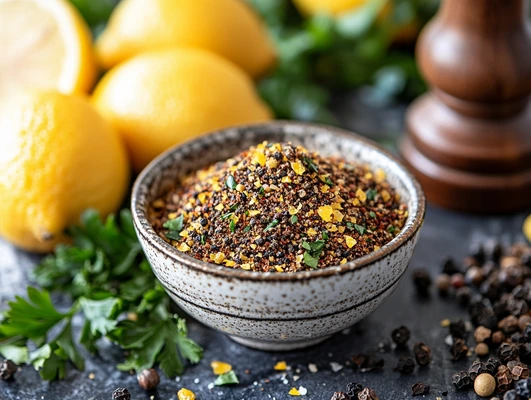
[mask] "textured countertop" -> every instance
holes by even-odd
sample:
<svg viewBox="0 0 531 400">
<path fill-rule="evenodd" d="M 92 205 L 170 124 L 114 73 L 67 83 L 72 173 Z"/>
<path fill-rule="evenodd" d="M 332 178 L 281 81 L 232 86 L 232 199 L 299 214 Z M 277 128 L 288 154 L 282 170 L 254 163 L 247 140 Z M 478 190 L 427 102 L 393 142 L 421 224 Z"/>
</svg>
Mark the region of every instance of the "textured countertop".
<svg viewBox="0 0 531 400">
<path fill-rule="evenodd" d="M 190 336 L 205 349 L 203 362 L 195 366 L 189 366 L 179 381 L 162 378 L 158 390 L 147 393 L 140 389 L 134 376 L 116 370 L 114 365 L 122 360 L 121 350 L 104 342 L 100 357 L 88 357 L 84 373 L 70 368 L 65 381 L 48 383 L 41 380 L 37 372 L 30 367 L 24 367 L 13 382 L 0 382 L 0 400 L 65 399 L 102 400 L 111 399 L 111 393 L 117 386 L 126 387 L 131 391 L 133 399 L 177 399 L 176 391 L 183 386 L 195 391 L 198 400 L 217 399 L 237 400 L 248 399 L 291 399 L 287 392 L 293 387 L 304 386 L 308 394 L 300 399 L 329 400 L 334 391 L 343 390 L 348 382 L 359 382 L 374 389 L 382 400 L 411 399 L 411 384 L 421 381 L 431 385 L 431 394 L 417 398 L 435 399 L 444 391 L 449 391 L 446 399 L 477 399 L 473 392 L 457 393 L 450 383 L 451 374 L 467 367 L 473 361 L 451 362 L 448 347 L 443 343 L 448 329 L 440 327 L 440 320 L 447 318 L 453 320 L 467 316 L 452 300 L 439 298 L 435 292 L 427 299 L 418 298 L 413 289 L 410 273 L 415 266 L 430 269 L 435 277 L 438 272 L 441 259 L 450 255 L 461 259 L 473 243 L 490 238 L 498 238 L 507 244 L 522 239 L 521 227 L 525 214 L 497 217 L 473 216 L 444 211 L 430 205 L 415 254 L 410 267 L 397 289 L 386 303 L 355 327 L 336 335 L 322 344 L 305 350 L 282 353 L 267 353 L 245 348 L 233 342 L 226 336 L 203 326 L 188 317 Z M 393 140 L 401 129 L 403 107 L 370 112 L 354 98 L 338 98 L 336 107 L 343 125 L 381 140 Z M 25 293 L 28 271 L 38 262 L 38 258 L 19 251 L 0 240 L 0 306 L 15 295 Z M 393 370 L 400 355 L 406 355 L 408 351 L 380 350 L 381 343 L 390 343 L 390 332 L 403 323 L 412 329 L 411 349 L 413 342 L 423 341 L 433 349 L 433 364 L 404 377 Z M 215 380 L 210 367 L 211 360 L 219 360 L 231 363 L 240 380 L 240 385 L 217 387 L 211 390 L 207 386 Z M 386 361 L 382 372 L 354 372 L 348 364 L 350 357 L 359 353 L 376 353 Z M 273 367 L 278 360 L 285 360 L 292 370 L 284 372 L 273 371 Z M 307 367 L 311 363 L 316 364 L 318 371 L 312 374 Z M 91 372 L 95 378 L 88 379 Z"/>
</svg>

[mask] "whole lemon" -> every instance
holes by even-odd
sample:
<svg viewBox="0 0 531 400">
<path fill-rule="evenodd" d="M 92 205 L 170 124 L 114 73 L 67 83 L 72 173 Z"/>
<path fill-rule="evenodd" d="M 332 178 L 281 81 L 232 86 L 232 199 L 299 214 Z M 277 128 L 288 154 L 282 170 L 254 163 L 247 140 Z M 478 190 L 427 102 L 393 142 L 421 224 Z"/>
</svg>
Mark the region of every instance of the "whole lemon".
<svg viewBox="0 0 531 400">
<path fill-rule="evenodd" d="M 267 120 L 271 118 L 270 111 L 258 96 L 251 80 L 243 71 L 225 59 L 213 53 L 197 49 L 175 49 L 165 51 L 141 54 L 119 65 L 107 73 L 96 87 L 93 96 L 93 103 L 110 122 L 121 135 L 126 145 L 135 170 L 139 171 L 160 153 L 172 146 L 213 130 L 233 125 Z"/>
<path fill-rule="evenodd" d="M 101 65 L 107 69 L 135 55 L 146 51 L 182 47 L 204 48 L 223 56 L 241 67 L 252 76 L 259 76 L 268 70 L 275 61 L 275 53 L 264 26 L 259 18 L 243 0 L 123 0 L 114 11 L 106 28 L 96 43 L 96 50 Z"/>
<path fill-rule="evenodd" d="M 86 92 L 92 88 L 96 74 L 95 60 L 93 52 L 91 34 L 86 24 L 75 8 L 66 0 L 0 0 L 0 81 L 0 101 L 8 99 L 16 92 L 22 89 L 38 88 L 48 90 L 57 90 L 64 93 Z"/>
<path fill-rule="evenodd" d="M 15 96 L 0 112 L 0 235 L 17 246 L 30 251 L 47 252 L 64 239 L 63 232 L 67 226 L 78 221 L 80 215 L 86 208 L 94 208 L 106 215 L 120 206 L 128 185 L 129 171 L 126 151 L 118 136 L 109 125 L 93 108 L 86 99 L 73 95 L 66 95 L 55 92 L 31 92 Z"/>
</svg>

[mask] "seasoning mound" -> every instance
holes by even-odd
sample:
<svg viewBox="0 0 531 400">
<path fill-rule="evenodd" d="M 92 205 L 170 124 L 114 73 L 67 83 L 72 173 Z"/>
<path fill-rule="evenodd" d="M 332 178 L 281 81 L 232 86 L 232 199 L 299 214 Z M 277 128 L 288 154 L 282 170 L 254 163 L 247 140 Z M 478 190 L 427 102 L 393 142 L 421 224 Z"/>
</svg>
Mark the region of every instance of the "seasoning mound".
<svg viewBox="0 0 531 400">
<path fill-rule="evenodd" d="M 175 188 L 151 204 L 149 216 L 155 231 L 165 240 L 181 251 L 201 260 L 233 268 L 265 272 L 290 272 L 319 269 L 342 264 L 377 250 L 396 236 L 402 228 L 408 215 L 407 206 L 400 202 L 400 197 L 386 181 L 385 171 L 379 169 L 372 172 L 367 165 L 350 163 L 338 158 L 326 158 L 290 143 L 270 143 L 264 142 L 232 158 L 196 172 L 176 183 Z"/>
</svg>

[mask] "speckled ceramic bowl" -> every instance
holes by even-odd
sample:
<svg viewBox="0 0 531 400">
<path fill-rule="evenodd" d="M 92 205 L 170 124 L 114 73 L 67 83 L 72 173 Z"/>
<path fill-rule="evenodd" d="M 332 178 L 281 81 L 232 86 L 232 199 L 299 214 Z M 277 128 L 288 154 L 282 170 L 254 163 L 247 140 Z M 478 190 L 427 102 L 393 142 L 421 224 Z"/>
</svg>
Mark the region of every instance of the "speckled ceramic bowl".
<svg viewBox="0 0 531 400">
<path fill-rule="evenodd" d="M 155 274 L 170 295 L 181 308 L 206 325 L 226 333 L 236 341 L 250 347 L 266 350 L 289 350 L 315 344 L 353 324 L 373 311 L 393 292 L 406 269 L 417 242 L 425 211 L 425 198 L 419 184 L 396 159 L 374 143 L 352 133 L 331 127 L 293 122 L 274 122 L 264 124 L 225 129 L 189 142 L 168 151 L 157 158 L 140 174 L 134 186 L 132 196 L 132 211 L 135 225 L 140 241 Z M 216 161 L 227 159 L 243 150 L 265 140 L 272 142 L 292 142 L 317 151 L 322 155 L 339 155 L 345 159 L 368 164 L 374 168 L 381 168 L 386 172 L 388 181 L 408 204 L 409 216 L 403 229 L 395 239 L 375 252 L 340 266 L 315 271 L 291 273 L 262 273 L 230 268 L 200 261 L 178 251 L 159 237 L 152 228 L 146 217 L 147 206 L 181 177 Z"/>
</svg>

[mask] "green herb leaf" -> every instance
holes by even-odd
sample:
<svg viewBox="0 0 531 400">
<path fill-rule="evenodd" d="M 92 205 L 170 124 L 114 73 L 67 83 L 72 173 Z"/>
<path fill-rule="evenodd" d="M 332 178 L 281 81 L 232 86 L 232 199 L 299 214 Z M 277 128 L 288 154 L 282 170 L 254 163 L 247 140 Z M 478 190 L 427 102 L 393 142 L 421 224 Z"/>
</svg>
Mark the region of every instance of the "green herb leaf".
<svg viewBox="0 0 531 400">
<path fill-rule="evenodd" d="M 378 193 L 376 190 L 371 188 L 366 191 L 366 194 L 367 200 L 371 201 L 375 199 L 375 198 Z"/>
<path fill-rule="evenodd" d="M 303 161 L 306 163 L 310 170 L 311 170 L 316 173 L 318 173 L 318 167 L 311 159 L 307 157 L 303 157 Z"/>
<path fill-rule="evenodd" d="M 259 193 L 260 196 L 263 196 L 265 192 L 265 190 L 263 186 L 261 186 L 258 193 Z"/>
<path fill-rule="evenodd" d="M 390 233 L 394 233 L 396 229 L 393 225 L 389 225 L 387 229 L 388 232 Z"/>
<path fill-rule="evenodd" d="M 217 386 L 219 386 L 231 384 L 238 384 L 239 382 L 238 378 L 233 370 L 230 371 L 224 374 L 219 375 L 215 381 L 214 384 Z"/>
<path fill-rule="evenodd" d="M 29 358 L 29 352 L 27 346 L 5 345 L 0 345 L 0 353 L 4 358 L 12 361 L 17 364 L 27 363 Z"/>
<path fill-rule="evenodd" d="M 182 239 L 180 235 L 180 234 L 183 229 L 184 220 L 184 216 L 182 213 L 179 217 L 166 221 L 163 225 L 164 228 L 168 229 L 168 232 L 164 235 L 169 239 L 176 240 L 180 240 Z"/>
<path fill-rule="evenodd" d="M 317 269 L 318 263 L 318 258 L 314 257 L 308 252 L 304 252 L 303 257 L 303 259 L 304 263 L 313 269 Z"/>
<path fill-rule="evenodd" d="M 298 218 L 297 215 L 292 215 L 290 219 L 291 224 L 296 224 L 298 222 Z"/>
<path fill-rule="evenodd" d="M 122 300 L 115 298 L 110 298 L 99 300 L 91 300 L 84 298 L 80 298 L 80 305 L 89 324 L 91 335 L 95 336 L 99 334 L 101 335 L 105 335 L 110 332 L 116 327 L 117 323 L 116 319 L 122 308 Z"/>
<path fill-rule="evenodd" d="M 203 245 L 205 245 L 206 241 L 206 239 L 205 235 L 201 235 L 200 238 L 200 243 Z"/>
<path fill-rule="evenodd" d="M 220 217 L 221 220 L 225 220 L 232 217 L 234 214 L 234 212 L 229 212 L 225 214 Z"/>
<path fill-rule="evenodd" d="M 324 240 L 328 240 L 329 238 L 328 232 L 327 231 L 323 231 L 322 233 L 322 237 Z"/>
<path fill-rule="evenodd" d="M 266 232 L 272 229 L 278 225 L 280 220 L 274 219 L 265 227 L 264 232 Z"/>
<path fill-rule="evenodd" d="M 233 233 L 235 232 L 236 224 L 233 219 L 232 219 L 229 224 L 229 228 L 232 234 Z"/>
<path fill-rule="evenodd" d="M 243 230 L 243 232 L 247 233 L 248 232 L 251 230 L 251 226 L 249 225 L 247 225 Z"/>
<path fill-rule="evenodd" d="M 361 234 L 359 235 L 363 235 L 366 231 L 366 228 L 364 226 L 356 224 L 354 224 L 354 226 L 355 230 L 359 232 Z"/>
<path fill-rule="evenodd" d="M 372 211 L 371 212 L 370 210 L 369 215 L 371 218 L 376 218 L 376 214 Z"/>
<path fill-rule="evenodd" d="M 226 180 L 226 186 L 231 189 L 233 190 L 236 189 L 237 185 L 237 183 L 233 175 L 229 175 Z"/>
</svg>

